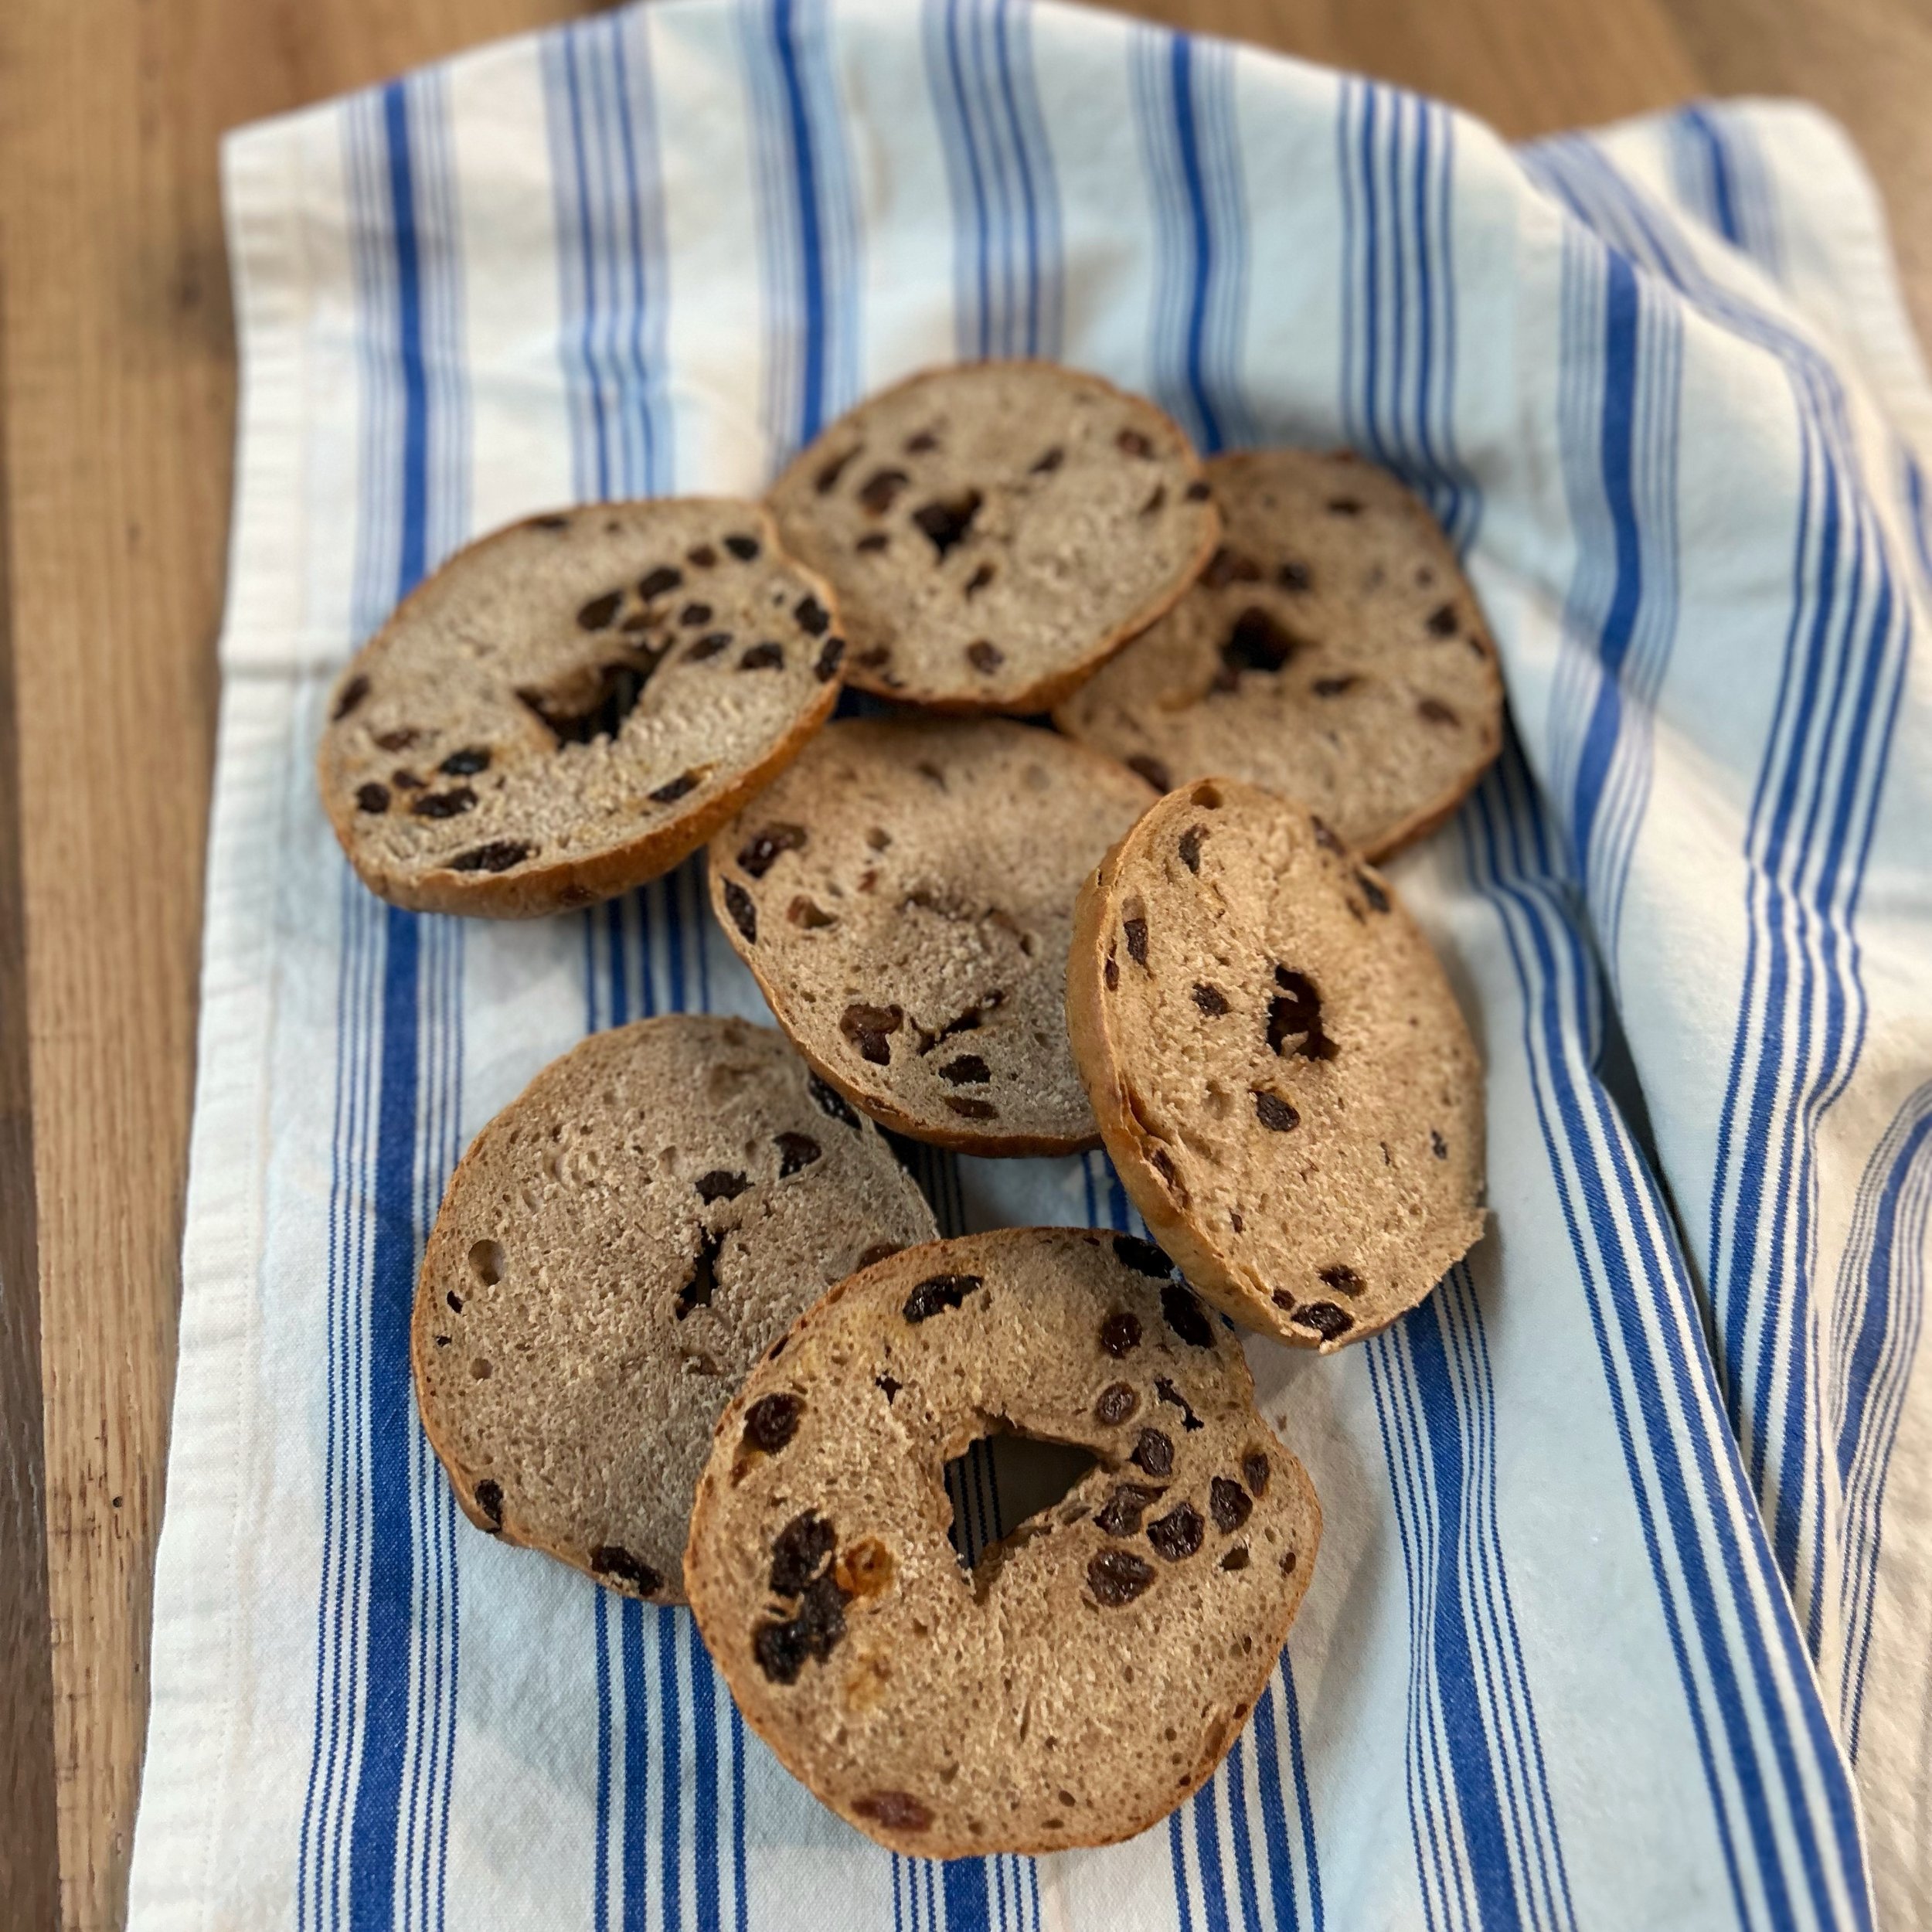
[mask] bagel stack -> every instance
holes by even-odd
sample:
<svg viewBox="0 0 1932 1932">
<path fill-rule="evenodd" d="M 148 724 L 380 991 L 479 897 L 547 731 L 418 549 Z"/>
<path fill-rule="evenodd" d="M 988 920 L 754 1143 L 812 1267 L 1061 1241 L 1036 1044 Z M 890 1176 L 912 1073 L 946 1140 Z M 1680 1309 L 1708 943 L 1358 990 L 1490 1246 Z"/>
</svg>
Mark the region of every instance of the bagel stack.
<svg viewBox="0 0 1932 1932">
<path fill-rule="evenodd" d="M 760 505 L 720 498 L 578 506 L 527 520 L 461 550 L 408 598 L 338 679 L 317 757 L 322 804 L 352 866 L 372 891 L 413 910 L 520 918 L 588 906 L 706 850 L 711 908 L 777 1024 L 672 1014 L 591 1038 L 548 1067 L 479 1134 L 453 1178 L 423 1256 L 411 1341 L 420 1414 L 468 1522 L 661 1607 L 687 1602 L 747 1721 L 838 1816 L 895 1852 L 937 1859 L 1104 1845 L 1148 1828 L 1211 1775 L 1256 1704 L 1312 1579 L 1322 1515 L 1307 1472 L 1257 1409 L 1244 1346 L 1344 1349 L 1413 1309 L 1484 1230 L 1483 1070 L 1447 978 L 1376 860 L 1427 834 L 1474 786 L 1502 740 L 1502 689 L 1494 641 L 1444 533 L 1397 478 L 1347 453 L 1250 451 L 1200 460 L 1163 411 L 1090 375 L 1034 362 L 929 371 L 866 400 L 795 457 Z M 1148 1232 L 1010 1227 L 947 1239 L 886 1131 L 981 1157 L 1042 1157 L 1103 1146 Z M 948 1500 L 948 1471 L 978 1444 L 998 1459 L 1029 1444 L 1071 1478 L 978 1538 Z M 877 715 L 828 722 L 848 681 Z"/>
</svg>

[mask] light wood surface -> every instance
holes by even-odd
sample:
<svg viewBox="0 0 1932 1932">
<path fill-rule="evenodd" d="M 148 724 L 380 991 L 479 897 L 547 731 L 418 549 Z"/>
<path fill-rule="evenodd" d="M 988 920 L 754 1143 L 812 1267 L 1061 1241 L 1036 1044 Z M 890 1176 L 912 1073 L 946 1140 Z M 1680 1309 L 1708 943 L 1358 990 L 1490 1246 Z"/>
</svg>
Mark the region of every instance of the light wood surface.
<svg viewBox="0 0 1932 1932">
<path fill-rule="evenodd" d="M 194 1039 L 202 863 L 216 697 L 214 659 L 229 505 L 234 371 L 216 170 L 219 132 L 480 40 L 586 10 L 564 0 L 5 0 L 0 5 L 0 1924 L 25 1932 L 121 1923 L 145 1719 L 151 1566 L 162 1499 Z M 1705 92 L 1808 94 L 1847 121 L 1885 190 L 1920 330 L 1931 320 L 1932 19 L 1922 0 L 1137 0 L 1129 10 L 1365 70 L 1453 99 L 1517 137 L 1632 114 Z"/>
</svg>

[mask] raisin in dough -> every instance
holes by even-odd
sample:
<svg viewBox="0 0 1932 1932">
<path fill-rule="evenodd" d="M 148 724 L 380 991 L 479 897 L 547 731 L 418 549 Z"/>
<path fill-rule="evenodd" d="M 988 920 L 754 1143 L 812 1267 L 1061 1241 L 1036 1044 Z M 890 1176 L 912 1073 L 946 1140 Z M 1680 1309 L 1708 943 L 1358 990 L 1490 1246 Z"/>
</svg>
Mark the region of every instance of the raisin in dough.
<svg viewBox="0 0 1932 1932">
<path fill-rule="evenodd" d="M 1095 377 L 1046 363 L 1008 361 L 929 372 L 881 393 L 835 423 L 779 478 L 769 498 L 785 544 L 835 585 L 852 638 L 849 681 L 874 692 L 948 709 L 1037 713 L 1068 695 L 1111 652 L 1175 603 L 1212 553 L 1219 523 L 1198 461 L 1180 428 L 1156 407 Z"/>
<path fill-rule="evenodd" d="M 451 1181 L 424 1254 L 412 1325 L 412 1353 L 422 1419 L 463 1509 L 478 1527 L 548 1552 L 621 1590 L 662 1602 L 682 1600 L 681 1558 L 691 1499 L 718 1414 L 749 1367 L 812 1298 L 862 1264 L 934 1235 L 931 1212 L 876 1130 L 814 1077 L 775 1032 L 734 1019 L 678 1014 L 592 1036 L 549 1066 L 477 1137 Z"/>
<path fill-rule="evenodd" d="M 1491 638 L 1453 553 L 1427 510 L 1389 474 L 1350 454 L 1279 449 L 1216 457 L 1206 465 L 1226 524 L 1222 546 L 1189 596 L 1058 709 L 1060 728 L 1144 772 L 1163 792 L 1213 774 L 1229 774 L 1304 803 L 1369 856 L 1383 858 L 1440 824 L 1499 750 L 1503 693 Z"/>
<path fill-rule="evenodd" d="M 384 897 L 413 910 L 522 917 L 590 903 L 661 874 L 696 848 L 791 757 L 835 705 L 844 645 L 831 594 L 820 580 L 783 555 L 761 510 L 730 499 L 672 499 L 587 506 L 512 526 L 461 551 L 411 595 L 348 667 L 335 688 L 318 760 L 322 798 L 338 838 L 365 883 Z"/>
<path fill-rule="evenodd" d="M 1482 1233 L 1485 1162 L 1482 1066 L 1454 995 L 1428 943 L 1389 887 L 1306 811 L 1240 782 L 1213 779 L 1171 795 L 1151 810 L 1080 890 L 1068 973 L 1069 1030 L 1106 1146 L 1134 1204 L 1196 1286 L 1242 1323 L 1325 1352 L 1374 1332 L 1419 1301 Z"/>
<path fill-rule="evenodd" d="M 1255 1410 L 1250 1376 L 1233 1331 L 1210 1317 L 1149 1243 L 1087 1229 L 1002 1230 L 906 1251 L 843 1283 L 811 1308 L 753 1373 L 720 1421 L 694 1507 L 685 1580 L 701 1633 L 748 1721 L 819 1799 L 882 1844 L 906 1853 L 942 1857 L 1104 1845 L 1141 1832 L 1199 1788 L 1221 1759 L 1263 1689 L 1311 1575 L 1321 1514 L 1307 1475 Z M 1097 1461 L 1064 1497 L 985 1550 L 969 1576 L 951 1544 L 943 1465 L 994 1430 L 1079 1446 Z"/>
<path fill-rule="evenodd" d="M 1078 883 L 1153 799 L 1143 780 L 1056 734 L 1007 721 L 906 718 L 837 722 L 712 843 L 709 875 L 714 910 L 793 1042 L 827 1079 L 883 1124 L 915 1137 L 983 1155 L 1050 1155 L 1094 1145 L 1097 1131 L 1066 1040 L 1063 975 Z"/>
</svg>

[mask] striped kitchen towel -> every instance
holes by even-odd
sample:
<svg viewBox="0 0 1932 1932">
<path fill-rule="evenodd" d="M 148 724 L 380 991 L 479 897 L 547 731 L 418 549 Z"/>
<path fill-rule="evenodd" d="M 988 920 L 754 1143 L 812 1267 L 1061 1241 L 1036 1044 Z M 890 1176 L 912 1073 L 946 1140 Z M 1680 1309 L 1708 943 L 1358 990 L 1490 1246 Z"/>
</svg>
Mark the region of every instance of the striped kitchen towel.
<svg viewBox="0 0 1932 1932">
<path fill-rule="evenodd" d="M 1066 7 L 1010 0 L 670 0 L 495 47 L 235 136 L 225 157 L 243 384 L 177 1400 L 155 1617 L 152 1712 L 131 1889 L 135 1928 L 1103 1930 L 1922 1926 L 1932 1921 L 1932 1376 L 1920 1349 L 1932 1168 L 1932 556 L 1924 493 L 1932 412 L 1870 189 L 1842 134 L 1791 105 L 1712 107 L 1515 151 L 1446 108 L 1377 85 Z M 474 1532 L 457 1515 L 413 1414 L 406 1342 L 414 1265 L 447 1175 L 469 1135 L 584 1029 L 676 1006 L 761 1012 L 689 867 L 616 903 L 519 928 L 405 915 L 352 879 L 318 811 L 309 767 L 329 674 L 421 574 L 470 535 L 541 505 L 668 490 L 748 491 L 854 398 L 922 363 L 1009 353 L 1063 357 L 1158 398 L 1202 444 L 1349 442 L 1407 477 L 1462 547 L 1501 641 L 1517 736 L 1455 821 L 1394 869 L 1446 961 L 1489 1065 L 1492 1232 L 1426 1307 L 1332 1360 L 1251 1347 L 1267 1410 L 1318 1482 L 1328 1525 L 1308 1603 L 1267 1693 L 1213 1783 L 1156 1830 L 1109 1851 L 927 1864 L 879 1850 L 815 1805 L 743 1727 L 683 1612 L 650 1610 Z M 947 1225 L 1129 1220 L 1103 1156 L 1046 1162 L 930 1159 L 923 1176 Z"/>
</svg>

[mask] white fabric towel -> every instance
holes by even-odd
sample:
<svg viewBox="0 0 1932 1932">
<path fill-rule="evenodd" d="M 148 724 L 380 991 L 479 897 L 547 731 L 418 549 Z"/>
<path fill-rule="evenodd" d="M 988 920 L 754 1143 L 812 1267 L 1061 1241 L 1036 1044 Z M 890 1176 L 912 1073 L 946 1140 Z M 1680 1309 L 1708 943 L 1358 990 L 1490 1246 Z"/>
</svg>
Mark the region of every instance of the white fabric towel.
<svg viewBox="0 0 1932 1932">
<path fill-rule="evenodd" d="M 134 1928 L 930 1929 L 1916 1927 L 1931 1922 L 1932 1376 L 1920 1349 L 1932 1155 L 1932 582 L 1924 493 L 1932 411 L 1869 187 L 1842 133 L 1801 107 L 1727 104 L 1512 151 L 1466 117 L 1386 87 L 1090 12 L 987 0 L 672 0 L 495 47 L 233 137 L 226 160 L 244 382 L 177 1401 L 156 1599 L 151 1724 L 131 1891 Z M 461 1520 L 414 1417 L 405 1342 L 415 1262 L 447 1172 L 470 1134 L 586 1029 L 676 1005 L 761 1012 L 689 869 L 607 907 L 509 929 L 400 914 L 353 881 L 318 811 L 310 768 L 328 674 L 423 573 L 471 534 L 543 505 L 668 490 L 757 491 L 786 455 L 859 395 L 925 362 L 1007 353 L 1063 357 L 1155 396 L 1205 447 L 1349 442 L 1410 478 L 1462 547 L 1502 644 L 1517 740 L 1454 822 L 1393 869 L 1445 959 L 1488 1062 L 1492 1232 L 1422 1309 L 1372 1342 L 1322 1361 L 1252 1345 L 1266 1408 L 1319 1487 L 1328 1529 L 1308 1601 L 1265 1696 L 1213 1782 L 1160 1828 L 1112 1850 L 931 1866 L 879 1851 L 814 1804 L 739 1722 L 685 1614 L 628 1604 Z M 1128 1221 L 1100 1155 L 1050 1162 L 929 1164 L 943 1222 Z"/>
</svg>

